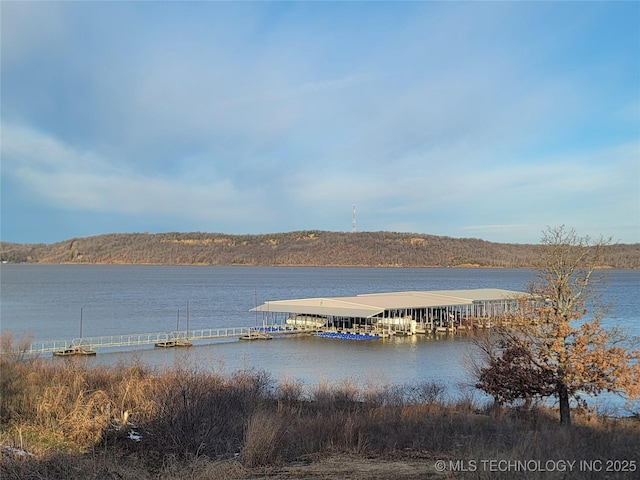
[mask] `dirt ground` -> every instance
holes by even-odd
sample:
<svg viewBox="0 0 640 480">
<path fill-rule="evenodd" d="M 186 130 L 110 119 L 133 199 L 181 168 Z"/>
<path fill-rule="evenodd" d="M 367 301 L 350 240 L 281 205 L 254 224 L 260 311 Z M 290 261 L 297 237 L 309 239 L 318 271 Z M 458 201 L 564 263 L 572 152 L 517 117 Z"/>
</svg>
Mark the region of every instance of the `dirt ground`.
<svg viewBox="0 0 640 480">
<path fill-rule="evenodd" d="M 287 480 L 302 479 L 306 480 L 319 479 L 366 480 L 372 479 L 414 480 L 421 479 L 442 478 L 443 475 L 435 470 L 435 460 L 426 453 L 412 452 L 408 454 L 398 454 L 391 456 L 378 456 L 369 458 L 364 456 L 340 454 L 323 458 L 315 458 L 280 467 L 272 467 L 260 469 L 252 469 L 244 478 L 254 480 L 260 479 L 279 480 Z"/>
</svg>

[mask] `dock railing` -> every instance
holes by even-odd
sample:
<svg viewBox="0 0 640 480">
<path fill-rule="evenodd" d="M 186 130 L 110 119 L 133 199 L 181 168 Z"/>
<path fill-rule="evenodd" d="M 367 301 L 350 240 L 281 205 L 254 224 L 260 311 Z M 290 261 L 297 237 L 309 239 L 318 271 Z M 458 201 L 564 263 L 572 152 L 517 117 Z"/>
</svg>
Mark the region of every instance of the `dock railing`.
<svg viewBox="0 0 640 480">
<path fill-rule="evenodd" d="M 19 351 L 8 351 L 0 350 L 0 354 L 9 354 L 13 353 L 32 354 L 50 353 L 80 345 L 96 348 L 109 348 L 150 345 L 179 338 L 186 338 L 191 341 L 223 339 L 228 338 L 239 338 L 243 336 L 261 333 L 283 334 L 302 333 L 315 330 L 314 328 L 301 326 L 294 327 L 286 325 L 271 325 L 269 326 L 239 327 L 230 327 L 163 332 L 136 334 L 130 334 L 75 338 L 71 340 L 55 340 L 33 341 L 28 348 L 24 348 Z"/>
</svg>

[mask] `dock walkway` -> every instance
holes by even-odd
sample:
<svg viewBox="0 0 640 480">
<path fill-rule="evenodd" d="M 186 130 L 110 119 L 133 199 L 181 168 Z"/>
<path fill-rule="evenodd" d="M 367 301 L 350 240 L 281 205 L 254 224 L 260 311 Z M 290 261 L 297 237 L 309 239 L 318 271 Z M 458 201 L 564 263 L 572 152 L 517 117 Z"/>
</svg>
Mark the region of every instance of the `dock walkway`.
<svg viewBox="0 0 640 480">
<path fill-rule="evenodd" d="M 286 335 L 316 332 L 315 328 L 304 326 L 273 325 L 266 327 L 232 327 L 212 329 L 202 329 L 196 330 L 118 335 L 77 338 L 66 340 L 35 341 L 30 344 L 29 348 L 22 350 L 18 353 L 27 354 L 40 354 L 57 352 L 81 345 L 95 349 L 151 345 L 178 339 L 186 339 L 190 341 L 211 340 L 248 337 L 267 334 L 272 335 Z M 13 352 L 0 351 L 0 355 Z"/>
</svg>

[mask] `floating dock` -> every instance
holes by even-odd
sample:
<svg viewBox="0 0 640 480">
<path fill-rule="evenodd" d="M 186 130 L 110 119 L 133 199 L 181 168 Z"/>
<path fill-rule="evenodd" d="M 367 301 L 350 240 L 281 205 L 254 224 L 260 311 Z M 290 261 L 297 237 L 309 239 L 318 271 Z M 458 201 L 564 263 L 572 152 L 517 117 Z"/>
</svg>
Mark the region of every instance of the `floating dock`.
<svg viewBox="0 0 640 480">
<path fill-rule="evenodd" d="M 174 343 L 176 338 L 182 339 L 187 338 L 190 344 L 196 341 L 235 339 L 246 337 L 263 337 L 268 330 L 270 336 L 282 336 L 299 334 L 316 333 L 316 329 L 305 327 L 292 327 L 285 325 L 275 325 L 266 328 L 262 327 L 235 327 L 212 329 L 203 329 L 175 332 L 164 332 L 87 337 L 81 339 L 40 341 L 32 342 L 28 348 L 17 351 L 10 351 L 0 350 L 0 354 L 40 354 L 62 352 L 66 350 L 76 348 L 80 343 L 85 350 L 95 352 L 95 349 L 109 348 L 134 347 L 152 345 L 164 348 L 188 346 Z M 70 353 L 63 356 L 75 356 Z"/>
<path fill-rule="evenodd" d="M 19 352 L 0 351 L 0 354 L 20 353 L 25 354 L 53 353 L 58 356 L 95 355 L 95 348 L 131 347 L 149 345 L 165 348 L 191 346 L 193 341 L 226 339 L 263 340 L 281 336 L 300 334 L 313 334 L 319 337 L 346 339 L 352 340 L 379 339 L 395 335 L 434 334 L 440 333 L 451 334 L 458 332 L 490 327 L 516 308 L 525 292 L 497 289 L 475 289 L 469 290 L 392 292 L 373 294 L 365 294 L 349 297 L 329 297 L 269 301 L 249 311 L 263 314 L 262 326 L 191 330 L 142 334 L 134 334 L 79 338 L 68 341 L 62 340 L 34 342 L 26 349 Z"/>
</svg>

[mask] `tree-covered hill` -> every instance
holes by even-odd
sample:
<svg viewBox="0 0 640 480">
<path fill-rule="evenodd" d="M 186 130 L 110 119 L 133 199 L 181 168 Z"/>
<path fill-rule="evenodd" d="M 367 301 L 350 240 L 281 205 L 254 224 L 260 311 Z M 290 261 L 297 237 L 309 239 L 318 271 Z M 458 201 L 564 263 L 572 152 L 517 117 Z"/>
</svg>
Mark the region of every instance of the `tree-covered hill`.
<svg viewBox="0 0 640 480">
<path fill-rule="evenodd" d="M 299 231 L 295 232 L 253 235 L 231 235 L 215 233 L 159 233 L 108 234 L 68 240 L 51 244 L 27 244 L 1 243 L 0 256 L 3 262 L 111 264 L 219 265 L 304 266 L 438 267 L 451 266 L 504 267 L 535 267 L 537 245 L 493 243 L 477 239 L 462 239 L 422 234 L 385 232 L 361 232 L 353 233 L 318 231 Z M 640 244 L 617 244 L 606 247 L 605 267 L 636 269 L 640 268 Z"/>
</svg>

